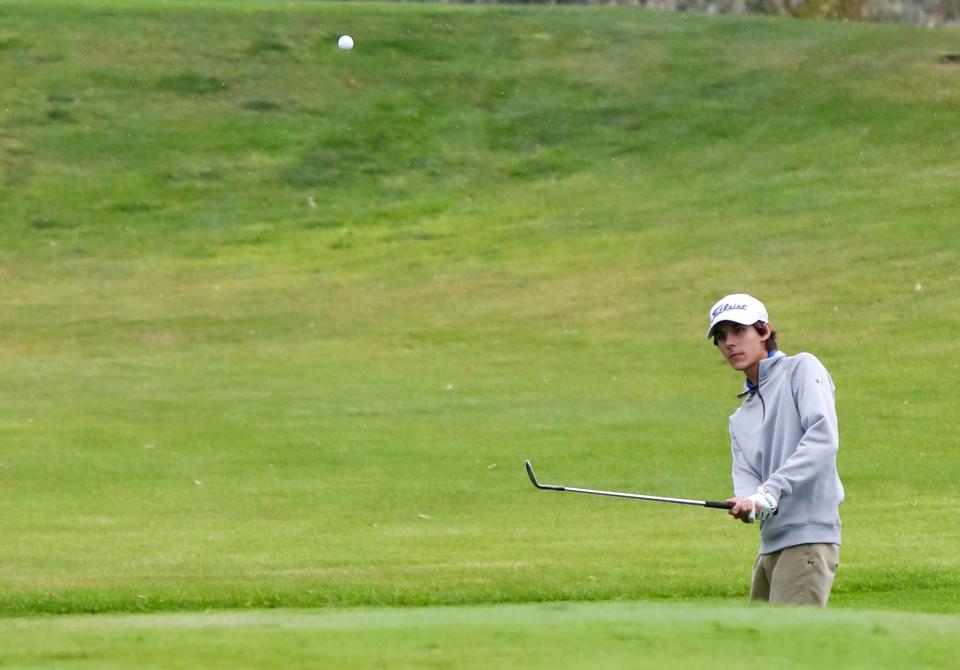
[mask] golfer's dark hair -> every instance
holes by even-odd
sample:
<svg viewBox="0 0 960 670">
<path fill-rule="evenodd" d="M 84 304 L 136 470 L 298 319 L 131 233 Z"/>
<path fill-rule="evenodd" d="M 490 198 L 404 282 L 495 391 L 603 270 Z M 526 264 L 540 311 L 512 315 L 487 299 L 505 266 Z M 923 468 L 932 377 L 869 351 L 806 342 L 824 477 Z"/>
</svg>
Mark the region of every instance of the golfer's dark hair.
<svg viewBox="0 0 960 670">
<path fill-rule="evenodd" d="M 769 336 L 765 343 L 766 351 L 775 351 L 778 349 L 777 342 L 777 332 L 765 322 L 759 321 L 754 324 L 754 327 L 761 336 L 769 329 Z"/>
<path fill-rule="evenodd" d="M 769 330 L 770 335 L 765 342 L 766 351 L 774 351 L 778 349 L 777 340 L 777 332 L 771 328 Z M 766 333 L 769 326 L 766 322 L 758 321 L 753 324 L 754 329 L 762 336 Z M 715 333 L 713 337 L 713 342 L 715 346 L 718 346 L 717 337 Z"/>
</svg>

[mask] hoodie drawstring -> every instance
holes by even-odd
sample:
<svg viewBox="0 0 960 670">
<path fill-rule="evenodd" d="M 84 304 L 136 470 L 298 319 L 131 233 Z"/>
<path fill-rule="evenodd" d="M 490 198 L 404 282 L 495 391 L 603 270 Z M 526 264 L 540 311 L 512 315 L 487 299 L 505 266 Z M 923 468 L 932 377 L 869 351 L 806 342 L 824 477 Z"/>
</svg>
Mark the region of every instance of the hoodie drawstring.
<svg viewBox="0 0 960 670">
<path fill-rule="evenodd" d="M 737 396 L 738 400 L 748 395 L 748 400 L 755 395 L 760 399 L 762 408 L 762 420 L 765 419 L 765 402 L 760 391 L 759 383 L 756 385 L 748 385 L 748 389 Z"/>
</svg>

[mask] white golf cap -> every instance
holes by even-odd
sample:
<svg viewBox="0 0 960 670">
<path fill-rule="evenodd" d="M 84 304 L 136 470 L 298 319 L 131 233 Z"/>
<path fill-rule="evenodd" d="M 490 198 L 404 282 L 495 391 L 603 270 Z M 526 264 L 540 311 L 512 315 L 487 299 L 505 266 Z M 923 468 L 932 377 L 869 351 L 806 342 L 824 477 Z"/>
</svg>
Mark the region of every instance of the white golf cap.
<svg viewBox="0 0 960 670">
<path fill-rule="evenodd" d="M 720 322 L 729 321 L 744 325 L 751 325 L 759 321 L 766 323 L 769 321 L 767 311 L 762 302 L 754 297 L 747 294 L 732 294 L 724 297 L 714 304 L 710 311 L 709 316 L 710 323 L 707 334 L 708 339 L 712 337 L 715 328 Z"/>
</svg>

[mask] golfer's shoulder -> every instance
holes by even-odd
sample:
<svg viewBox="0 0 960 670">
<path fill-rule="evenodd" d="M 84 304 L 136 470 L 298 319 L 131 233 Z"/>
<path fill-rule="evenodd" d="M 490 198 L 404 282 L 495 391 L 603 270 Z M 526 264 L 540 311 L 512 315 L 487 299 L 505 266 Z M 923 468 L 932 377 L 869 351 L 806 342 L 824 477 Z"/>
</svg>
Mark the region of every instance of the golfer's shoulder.
<svg viewBox="0 0 960 670">
<path fill-rule="evenodd" d="M 784 361 L 788 367 L 797 370 L 826 370 L 825 366 L 816 355 L 808 352 L 798 352 L 798 353 L 784 357 Z"/>
<path fill-rule="evenodd" d="M 816 381 L 826 379 L 830 379 L 830 373 L 818 357 L 811 353 L 807 352 L 801 352 L 786 357 L 784 362 L 790 372 L 792 378 L 795 385 L 799 382 L 806 380 Z"/>
</svg>

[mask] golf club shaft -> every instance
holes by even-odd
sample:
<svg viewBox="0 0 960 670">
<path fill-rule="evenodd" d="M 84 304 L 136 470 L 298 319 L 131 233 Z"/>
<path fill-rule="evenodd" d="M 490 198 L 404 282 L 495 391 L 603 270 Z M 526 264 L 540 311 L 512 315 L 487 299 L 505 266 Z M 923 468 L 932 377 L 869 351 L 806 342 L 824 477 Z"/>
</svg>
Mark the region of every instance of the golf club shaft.
<svg viewBox="0 0 960 670">
<path fill-rule="evenodd" d="M 599 490 L 543 484 L 538 481 L 535 475 L 531 462 L 526 460 L 525 464 L 528 475 L 535 487 L 546 490 L 561 491 L 576 493 L 659 502 L 690 505 L 712 508 L 725 509 L 733 508 L 733 504 L 725 501 L 712 501 L 658 496 L 630 493 Z"/>
<path fill-rule="evenodd" d="M 553 490 L 595 495 L 669 503 L 721 508 L 730 509 L 732 504 L 724 502 L 666 497 L 629 493 L 587 489 L 572 487 L 558 487 Z"/>
</svg>

